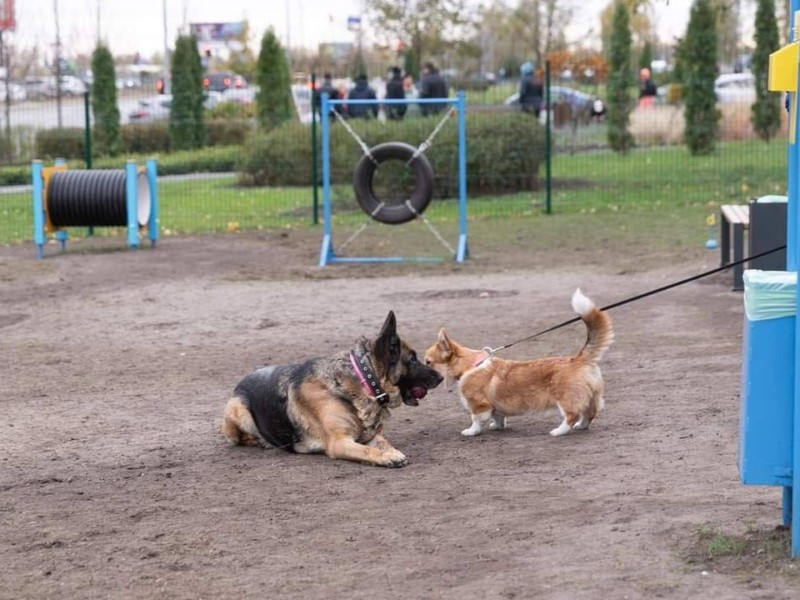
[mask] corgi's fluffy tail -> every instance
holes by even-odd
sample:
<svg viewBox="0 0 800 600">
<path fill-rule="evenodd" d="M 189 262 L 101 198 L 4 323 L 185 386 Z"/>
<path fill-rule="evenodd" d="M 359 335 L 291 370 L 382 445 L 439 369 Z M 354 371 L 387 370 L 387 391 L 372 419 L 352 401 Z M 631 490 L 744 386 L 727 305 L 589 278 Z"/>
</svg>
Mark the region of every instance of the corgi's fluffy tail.
<svg viewBox="0 0 800 600">
<path fill-rule="evenodd" d="M 592 363 L 599 362 L 607 348 L 611 345 L 614 339 L 614 334 L 611 320 L 607 313 L 597 308 L 592 300 L 582 293 L 579 287 L 572 295 L 572 309 L 580 316 L 587 328 L 587 341 L 577 356 Z"/>
</svg>

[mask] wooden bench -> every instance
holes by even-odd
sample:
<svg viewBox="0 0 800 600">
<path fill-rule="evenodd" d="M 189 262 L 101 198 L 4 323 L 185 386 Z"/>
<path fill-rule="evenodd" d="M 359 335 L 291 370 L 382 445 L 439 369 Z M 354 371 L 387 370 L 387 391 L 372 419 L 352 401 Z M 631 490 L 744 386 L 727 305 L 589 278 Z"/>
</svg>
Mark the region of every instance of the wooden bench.
<svg viewBox="0 0 800 600">
<path fill-rule="evenodd" d="M 733 262 L 738 262 L 744 258 L 744 231 L 750 227 L 750 214 L 749 205 L 724 205 L 720 206 L 721 216 L 720 230 L 721 238 L 721 260 L 720 267 L 731 263 L 731 228 L 733 231 Z M 733 290 L 739 291 L 743 290 L 743 275 L 744 265 L 740 264 L 733 268 Z"/>
</svg>

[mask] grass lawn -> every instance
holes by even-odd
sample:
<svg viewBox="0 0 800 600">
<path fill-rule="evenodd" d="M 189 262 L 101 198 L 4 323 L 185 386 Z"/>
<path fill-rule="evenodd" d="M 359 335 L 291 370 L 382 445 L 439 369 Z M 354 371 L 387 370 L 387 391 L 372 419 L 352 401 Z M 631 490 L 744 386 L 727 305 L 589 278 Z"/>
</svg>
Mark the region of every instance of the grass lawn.
<svg viewBox="0 0 800 600">
<path fill-rule="evenodd" d="M 745 203 L 749 198 L 771 194 L 786 194 L 786 145 L 782 142 L 743 141 L 720 144 L 712 156 L 692 158 L 684 146 L 641 148 L 624 157 L 605 151 L 555 155 L 553 161 L 552 212 L 568 230 L 572 221 L 578 229 L 602 225 L 602 214 L 629 214 L 633 232 L 638 230 L 635 222 L 669 225 L 677 231 L 694 231 L 704 228 L 705 218 L 724 203 Z M 236 186 L 233 176 L 216 179 L 159 181 L 160 224 L 164 234 L 192 234 L 241 230 L 312 227 L 312 192 L 310 188 L 243 188 Z M 496 197 L 468 198 L 468 216 L 471 221 L 534 218 L 545 219 L 544 168 L 540 190 Z M 31 198 L 29 193 L 0 194 L 0 245 L 32 240 Z M 364 223 L 366 217 L 353 200 L 350 187 L 342 186 L 333 189 L 334 226 L 354 227 Z M 452 229 L 458 223 L 458 203 L 453 200 L 434 200 L 424 215 L 434 224 Z M 124 235 L 123 231 L 98 228 L 97 235 Z M 70 236 L 81 236 L 86 232 L 74 227 Z M 619 228 L 619 218 L 614 218 L 615 227 Z M 674 242 L 674 233 L 667 237 Z"/>
</svg>

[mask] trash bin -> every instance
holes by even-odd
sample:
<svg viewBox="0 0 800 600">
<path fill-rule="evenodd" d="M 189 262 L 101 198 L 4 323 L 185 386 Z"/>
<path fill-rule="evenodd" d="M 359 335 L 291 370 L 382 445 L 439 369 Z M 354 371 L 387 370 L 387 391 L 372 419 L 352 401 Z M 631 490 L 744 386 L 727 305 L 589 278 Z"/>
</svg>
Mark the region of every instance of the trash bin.
<svg viewBox="0 0 800 600">
<path fill-rule="evenodd" d="M 748 240 L 748 257 L 772 250 L 777 247 L 786 244 L 787 236 L 787 196 L 767 195 L 750 201 L 749 206 L 750 222 Z M 766 271 L 781 271 L 786 269 L 786 248 L 749 262 L 748 267 L 752 269 Z"/>
<path fill-rule="evenodd" d="M 739 466 L 741 480 L 743 484 L 792 486 L 793 396 L 795 365 L 795 323 L 797 277 L 795 272 L 751 270 L 745 270 L 743 277 L 745 314 L 741 390 Z"/>
</svg>

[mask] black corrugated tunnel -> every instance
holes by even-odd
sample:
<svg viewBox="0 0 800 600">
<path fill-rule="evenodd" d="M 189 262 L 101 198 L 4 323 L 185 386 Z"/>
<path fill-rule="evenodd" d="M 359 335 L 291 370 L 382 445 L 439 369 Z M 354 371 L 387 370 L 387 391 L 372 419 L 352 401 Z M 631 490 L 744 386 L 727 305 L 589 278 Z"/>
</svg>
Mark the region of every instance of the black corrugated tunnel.
<svg viewBox="0 0 800 600">
<path fill-rule="evenodd" d="M 127 226 L 126 175 L 125 170 L 87 170 L 85 171 L 58 171 L 51 175 L 46 194 L 48 219 L 54 227 L 82 226 Z M 146 225 L 149 219 L 151 207 L 151 197 L 145 173 L 137 173 L 137 219 L 140 226 Z"/>
<path fill-rule="evenodd" d="M 354 173 L 354 187 L 357 200 L 362 209 L 374 219 L 387 224 L 401 224 L 412 220 L 426 209 L 432 198 L 434 173 L 432 166 L 425 155 L 421 153 L 415 156 L 417 149 L 413 146 L 400 142 L 388 142 L 377 145 L 370 149 L 370 156 L 364 155 L 357 164 Z M 381 200 L 377 198 L 373 188 L 374 175 L 381 164 L 390 160 L 402 161 L 411 167 L 414 180 L 414 188 L 407 201 L 411 204 L 413 210 L 406 204 L 406 200 L 399 201 Z"/>
</svg>

